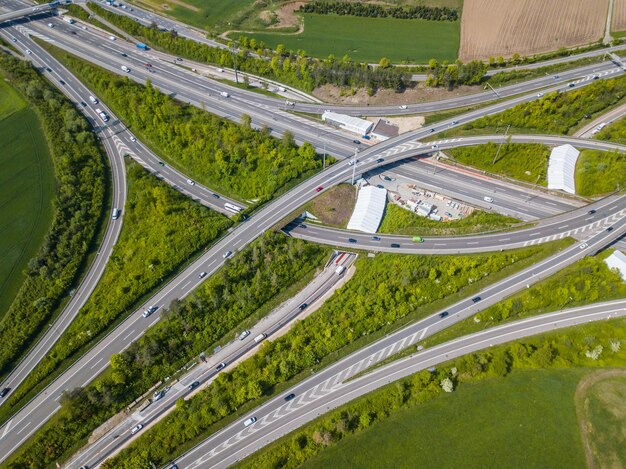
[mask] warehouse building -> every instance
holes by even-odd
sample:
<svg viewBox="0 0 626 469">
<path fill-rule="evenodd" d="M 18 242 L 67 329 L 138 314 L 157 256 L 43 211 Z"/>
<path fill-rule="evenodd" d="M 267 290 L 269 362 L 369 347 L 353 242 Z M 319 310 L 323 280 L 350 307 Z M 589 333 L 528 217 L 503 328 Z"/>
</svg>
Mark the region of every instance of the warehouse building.
<svg viewBox="0 0 626 469">
<path fill-rule="evenodd" d="M 359 191 L 358 198 L 354 208 L 353 213 L 347 226 L 348 230 L 355 230 L 370 233 L 376 233 L 382 219 L 384 213 L 387 196 L 387 190 L 379 187 L 371 186 L 362 187 Z"/>
<path fill-rule="evenodd" d="M 322 120 L 330 124 L 361 136 L 367 134 L 371 129 L 374 123 L 369 121 L 352 116 L 336 113 L 329 111 L 325 111 L 322 115 Z"/>
<path fill-rule="evenodd" d="M 562 190 L 572 194 L 576 194 L 575 183 L 575 175 L 576 163 L 580 152 L 571 145 L 565 144 L 554 148 L 551 153 L 549 163 L 547 175 L 548 179 L 548 189 Z"/>
<path fill-rule="evenodd" d="M 615 250 L 610 256 L 605 259 L 605 262 L 610 269 L 616 269 L 621 276 L 622 280 L 626 281 L 626 255 L 619 250 Z"/>
</svg>

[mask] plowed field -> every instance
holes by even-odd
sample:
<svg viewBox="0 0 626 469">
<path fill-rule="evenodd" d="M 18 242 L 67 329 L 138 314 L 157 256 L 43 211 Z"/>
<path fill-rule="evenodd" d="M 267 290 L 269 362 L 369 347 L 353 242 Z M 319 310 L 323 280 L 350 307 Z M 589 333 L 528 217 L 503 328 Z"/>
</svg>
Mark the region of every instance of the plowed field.
<svg viewBox="0 0 626 469">
<path fill-rule="evenodd" d="M 546 52 L 564 47 L 571 47 L 596 41 L 603 36 L 609 0 L 551 0 L 547 2 L 543 0 L 465 0 L 462 14 L 461 31 L 460 59 L 464 61 L 500 56 L 509 57 L 516 53 L 523 56 Z M 616 4 L 626 4 L 626 0 L 616 0 Z"/>
<path fill-rule="evenodd" d="M 626 0 L 614 0 L 613 5 L 612 25 L 611 26 L 612 31 L 626 31 Z"/>
</svg>

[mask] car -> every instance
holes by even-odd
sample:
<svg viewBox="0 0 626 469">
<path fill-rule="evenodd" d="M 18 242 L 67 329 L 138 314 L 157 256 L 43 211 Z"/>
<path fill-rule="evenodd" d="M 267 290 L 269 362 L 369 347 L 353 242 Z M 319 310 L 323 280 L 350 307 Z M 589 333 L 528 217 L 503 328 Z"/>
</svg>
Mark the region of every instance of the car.
<svg viewBox="0 0 626 469">
<path fill-rule="evenodd" d="M 239 336 L 239 340 L 243 340 L 250 335 L 250 331 L 248 330 L 244 330 Z"/>
<path fill-rule="evenodd" d="M 143 424 L 139 424 L 137 425 L 131 429 L 131 434 L 134 435 L 140 431 L 143 427 Z"/>
<path fill-rule="evenodd" d="M 127 57 L 127 54 L 123 52 L 121 53 L 122 57 Z"/>
<path fill-rule="evenodd" d="M 132 142 L 136 142 L 137 141 L 136 137 L 135 137 L 131 135 L 130 138 L 130 139 Z"/>
<path fill-rule="evenodd" d="M 4 387 L 0 392 L 0 398 L 4 397 L 9 393 L 11 388 L 7 387 Z"/>
<path fill-rule="evenodd" d="M 17 42 L 17 39 L 15 37 L 11 37 L 12 42 Z"/>
<path fill-rule="evenodd" d="M 179 469 L 177 465 L 173 463 L 170 467 L 169 469 Z M 132 9 L 131 10 L 132 12 Z"/>
<path fill-rule="evenodd" d="M 81 25 L 81 29 L 83 30 L 87 30 L 87 27 L 83 25 L 82 27 Z"/>
<path fill-rule="evenodd" d="M 432 144 L 432 149 L 437 149 L 440 147 L 436 144 L 434 144 L 433 146 Z"/>
<path fill-rule="evenodd" d="M 381 189 L 385 189 L 385 188 L 382 184 L 378 184 L 376 187 Z"/>
<path fill-rule="evenodd" d="M 298 226 L 303 229 L 306 229 L 307 227 L 307 225 L 302 223 L 301 222 Z"/>
<path fill-rule="evenodd" d="M 590 214 L 595 214 L 596 212 L 596 210 L 594 209 L 590 210 L 589 209 L 588 214 L 592 215 Z"/>
<path fill-rule="evenodd" d="M 144 311 L 142 315 L 145 319 L 146 318 L 148 317 L 156 311 L 158 310 L 158 306 L 151 306 Z"/>
<path fill-rule="evenodd" d="M 223 254 L 223 258 L 225 259 L 230 257 L 232 255 L 232 251 L 229 250 L 227 251 Z"/>
<path fill-rule="evenodd" d="M 537 97 L 540 98 L 544 96 L 544 93 L 541 92 L 537 94 Z"/>
<path fill-rule="evenodd" d="M 161 399 L 165 395 L 165 391 L 163 390 L 159 390 L 161 391 L 155 391 L 153 395 L 153 401 L 157 401 Z"/>
<path fill-rule="evenodd" d="M 400 104 L 399 109 L 407 109 L 407 106 L 405 105 L 401 105 Z"/>
<path fill-rule="evenodd" d="M 70 34 L 72 35 L 76 35 L 78 34 L 74 31 L 70 31 Z"/>
<path fill-rule="evenodd" d="M 290 394 L 284 397 L 285 402 L 286 401 L 289 401 L 295 398 L 295 394 L 293 393 Z"/>
<path fill-rule="evenodd" d="M 606 231 L 606 232 L 610 232 L 613 231 L 614 228 L 611 226 L 607 228 Z"/>
<path fill-rule="evenodd" d="M 200 271 L 199 277 L 200 279 L 204 278 L 207 274 L 207 272 L 203 271 L 201 273 Z"/>
<path fill-rule="evenodd" d="M 116 37 L 112 35 L 110 35 L 109 38 L 111 41 L 115 41 L 116 39 Z"/>
<path fill-rule="evenodd" d="M 46 25 L 50 28 L 54 28 L 54 24 L 50 23 L 49 23 Z"/>
<path fill-rule="evenodd" d="M 163 167 L 165 166 L 165 163 L 161 161 L 159 161 L 158 164 Z"/>
<path fill-rule="evenodd" d="M 353 160 L 350 160 L 348 164 L 350 165 L 348 166 L 351 166 L 359 162 L 359 160 L 355 159 L 351 159 Z"/>
<path fill-rule="evenodd" d="M 308 307 L 308 303 L 304 302 L 306 303 L 302 303 L 299 307 L 300 310 L 303 310 L 307 308 Z"/>
<path fill-rule="evenodd" d="M 227 365 L 223 362 L 219 364 L 218 364 L 216 368 L 216 371 L 219 371 L 225 368 L 226 366 Z"/>
<path fill-rule="evenodd" d="M 33 53 L 28 49 L 25 50 L 26 54 L 28 54 L 29 55 Z"/>
<path fill-rule="evenodd" d="M 456 121 L 452 121 L 451 125 L 457 125 L 459 122 L 455 120 Z"/>
<path fill-rule="evenodd" d="M 489 203 L 492 203 L 493 202 L 493 198 L 488 196 L 484 196 L 486 197 L 483 197 L 483 200 Z"/>
<path fill-rule="evenodd" d="M 432 127 L 429 132 L 432 133 L 436 132 L 435 131 L 434 127 L 433 129 Z"/>
<path fill-rule="evenodd" d="M 83 466 L 82 466 L 78 469 L 89 469 L 89 467 L 85 465 Z"/>
<path fill-rule="evenodd" d="M 441 318 L 447 317 L 450 314 L 446 311 L 445 311 L 439 314 L 440 319 Z"/>
<path fill-rule="evenodd" d="M 353 238 L 348 238 L 348 242 L 351 243 L 357 243 L 357 240 Z"/>
<path fill-rule="evenodd" d="M 600 78 L 600 76 L 598 75 L 594 75 L 593 78 L 593 80 L 596 80 Z"/>
<path fill-rule="evenodd" d="M 87 103 L 83 101 L 81 101 L 80 104 L 81 106 L 86 107 L 87 107 Z"/>
<path fill-rule="evenodd" d="M 413 236 L 412 239 L 413 242 L 419 243 L 423 243 L 424 241 L 424 239 L 420 236 Z"/>
<path fill-rule="evenodd" d="M 400 248 L 400 244 L 394 243 L 393 243 L 389 245 L 392 247 L 395 248 Z"/>
<path fill-rule="evenodd" d="M 186 180 L 186 181 L 188 185 L 194 186 L 195 184 L 195 182 L 193 180 L 189 179 Z"/>
<path fill-rule="evenodd" d="M 247 427 L 251 425 L 257 421 L 257 418 L 255 417 L 251 417 L 244 421 L 244 426 Z"/>
<path fill-rule="evenodd" d="M 192 390 L 199 386 L 200 384 L 200 382 L 199 381 L 195 381 L 189 385 L 188 386 L 188 390 Z"/>
<path fill-rule="evenodd" d="M 587 246 L 588 248 L 588 244 L 586 243 L 584 243 L 580 245 L 579 248 L 580 250 L 581 248 L 581 250 L 586 248 Z"/>
<path fill-rule="evenodd" d="M 570 82 L 568 85 L 568 87 L 572 88 L 573 87 L 576 85 L 574 82 Z"/>
<path fill-rule="evenodd" d="M 376 161 L 376 163 L 380 163 L 384 162 L 384 158 L 378 158 Z"/>
<path fill-rule="evenodd" d="M 482 298 L 479 296 L 475 296 L 477 297 L 472 298 L 472 302 L 475 303 L 480 302 Z"/>
<path fill-rule="evenodd" d="M 314 190 L 318 193 L 322 191 L 324 189 L 323 186 L 320 186 L 318 187 Z"/>
<path fill-rule="evenodd" d="M 61 79 L 60 81 L 59 79 L 59 83 L 62 85 L 66 85 L 66 82 L 65 81 Z"/>
<path fill-rule="evenodd" d="M 354 139 L 353 142 L 353 143 L 357 144 L 361 144 L 362 143 L 358 140 Z"/>
<path fill-rule="evenodd" d="M 52 72 L 52 69 L 48 67 L 46 67 L 46 71 L 48 72 Z"/>
<path fill-rule="evenodd" d="M 220 198 L 220 195 L 215 193 L 214 194 L 213 192 L 212 197 L 218 199 Z"/>
<path fill-rule="evenodd" d="M 555 75 L 554 74 L 553 79 L 558 79 L 561 77 L 559 75 Z"/>
<path fill-rule="evenodd" d="M 379 241 L 382 239 L 378 236 L 372 236 L 371 240 L 372 239 L 374 241 Z"/>
</svg>

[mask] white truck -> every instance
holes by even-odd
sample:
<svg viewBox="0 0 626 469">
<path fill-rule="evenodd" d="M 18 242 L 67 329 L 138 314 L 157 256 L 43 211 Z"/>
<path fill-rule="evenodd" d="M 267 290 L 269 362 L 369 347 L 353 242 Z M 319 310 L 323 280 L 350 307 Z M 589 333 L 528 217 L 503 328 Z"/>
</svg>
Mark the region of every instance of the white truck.
<svg viewBox="0 0 626 469">
<path fill-rule="evenodd" d="M 230 96 L 228 92 L 224 91 L 220 92 L 220 95 L 225 98 L 228 98 Z"/>
<path fill-rule="evenodd" d="M 336 275 L 340 276 L 345 272 L 346 268 L 345 266 L 341 265 L 336 268 L 335 273 Z"/>
</svg>

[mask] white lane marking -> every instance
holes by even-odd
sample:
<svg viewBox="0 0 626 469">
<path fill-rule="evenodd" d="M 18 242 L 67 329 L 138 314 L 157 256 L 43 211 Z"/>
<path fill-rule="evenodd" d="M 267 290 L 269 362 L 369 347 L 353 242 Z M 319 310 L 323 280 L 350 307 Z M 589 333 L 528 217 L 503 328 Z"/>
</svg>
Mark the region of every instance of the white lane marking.
<svg viewBox="0 0 626 469">
<path fill-rule="evenodd" d="M 135 331 L 134 329 L 130 331 L 126 336 L 122 338 L 122 341 L 125 342 Z"/>
<path fill-rule="evenodd" d="M 26 422 L 28 423 L 25 423 L 21 429 L 16 433 L 19 434 L 25 430 L 29 425 L 30 427 L 31 422 Z"/>
<path fill-rule="evenodd" d="M 6 425 L 2 435 L 0 438 L 1 440 L 7 434 L 10 427 L 12 423 L 13 419 L 11 419 Z"/>
<path fill-rule="evenodd" d="M 94 366 L 91 366 L 91 369 L 95 368 L 103 359 L 104 358 L 101 358 L 92 365 Z"/>
</svg>

